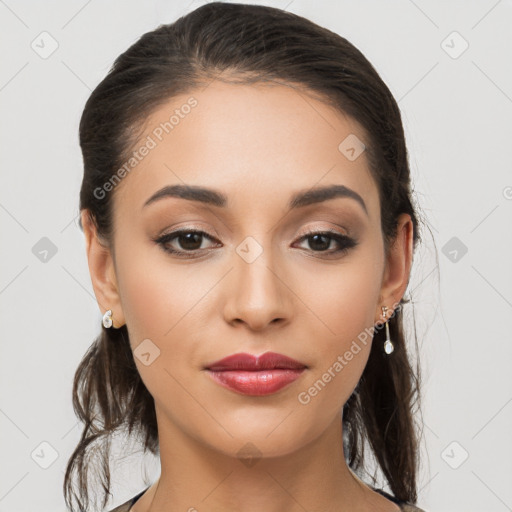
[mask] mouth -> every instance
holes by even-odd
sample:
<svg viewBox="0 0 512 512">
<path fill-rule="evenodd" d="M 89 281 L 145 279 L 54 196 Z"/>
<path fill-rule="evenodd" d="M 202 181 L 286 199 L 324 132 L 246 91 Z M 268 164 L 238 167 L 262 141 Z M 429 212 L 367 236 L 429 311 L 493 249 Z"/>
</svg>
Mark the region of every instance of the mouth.
<svg viewBox="0 0 512 512">
<path fill-rule="evenodd" d="M 245 395 L 262 396 L 275 393 L 298 379 L 308 366 L 284 355 L 271 352 L 267 352 L 258 357 L 247 353 L 240 353 L 232 355 L 208 365 L 204 368 L 214 381 L 224 387 Z"/>
</svg>

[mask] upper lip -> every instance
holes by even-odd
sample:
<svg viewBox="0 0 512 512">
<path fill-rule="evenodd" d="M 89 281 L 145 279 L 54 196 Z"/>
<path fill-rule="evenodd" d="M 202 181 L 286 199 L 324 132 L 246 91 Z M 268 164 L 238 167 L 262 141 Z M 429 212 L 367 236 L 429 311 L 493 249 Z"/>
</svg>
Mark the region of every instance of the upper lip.
<svg viewBox="0 0 512 512">
<path fill-rule="evenodd" d="M 237 353 L 224 358 L 206 366 L 206 369 L 213 371 L 232 370 L 244 370 L 253 371 L 275 369 L 303 369 L 308 367 L 304 364 L 280 353 L 267 352 L 259 356 L 257 356 L 247 353 Z"/>
</svg>

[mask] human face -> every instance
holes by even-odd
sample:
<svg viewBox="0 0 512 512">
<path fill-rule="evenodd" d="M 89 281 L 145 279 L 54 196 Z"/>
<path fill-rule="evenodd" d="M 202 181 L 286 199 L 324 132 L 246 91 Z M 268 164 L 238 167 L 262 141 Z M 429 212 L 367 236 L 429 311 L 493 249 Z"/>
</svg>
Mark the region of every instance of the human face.
<svg viewBox="0 0 512 512">
<path fill-rule="evenodd" d="M 364 131 L 352 120 L 304 92 L 285 85 L 244 85 L 215 82 L 204 88 L 171 99 L 148 117 L 143 140 L 149 135 L 157 143 L 114 190 L 115 272 L 121 308 L 113 316 L 125 319 L 133 351 L 140 345 L 150 356 L 134 358 L 143 381 L 154 398 L 160 423 L 225 454 L 233 455 L 247 442 L 252 442 L 264 456 L 283 456 L 318 438 L 335 421 L 360 378 L 369 354 L 371 339 L 363 344 L 357 337 L 377 321 L 384 262 L 378 191 L 370 174 L 365 152 L 350 160 L 338 145 L 351 134 L 367 144 Z M 279 352 L 308 366 L 296 381 L 267 396 L 250 396 L 225 388 L 214 381 L 204 366 L 234 353 L 244 352 L 257 355 L 268 351 Z M 166 197 L 144 204 L 159 190 L 172 184 L 211 188 L 227 199 L 223 206 L 175 197 Z M 299 193 L 334 184 L 354 191 L 349 195 L 289 209 L 290 198 Z M 155 132 L 176 108 L 183 114 L 178 123 L 158 141 Z M 157 242 L 162 236 L 179 230 L 205 232 L 202 238 L 185 237 Z M 339 244 L 335 238 L 304 238 L 306 233 L 332 230 L 342 238 Z M 315 393 L 307 391 L 331 368 L 331 380 Z M 180 109 L 192 96 L 198 102 L 192 109 Z M 341 355 L 345 362 L 339 371 L 336 363 Z M 166 252 L 165 248 L 177 250 L 180 254 Z M 346 351 L 354 353 L 348 361 Z"/>
</svg>

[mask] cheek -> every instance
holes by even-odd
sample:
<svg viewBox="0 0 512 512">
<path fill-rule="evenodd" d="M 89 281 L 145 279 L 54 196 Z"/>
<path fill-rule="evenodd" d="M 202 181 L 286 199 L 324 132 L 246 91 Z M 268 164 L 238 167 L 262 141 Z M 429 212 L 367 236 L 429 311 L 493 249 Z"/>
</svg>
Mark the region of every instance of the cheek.
<svg viewBox="0 0 512 512">
<path fill-rule="evenodd" d="M 204 352 L 205 335 L 211 327 L 207 310 L 212 309 L 210 298 L 214 296 L 215 285 L 222 276 L 222 271 L 218 275 L 205 265 L 201 271 L 196 266 L 184 264 L 180 265 L 170 263 L 165 256 L 155 251 L 130 251 L 126 250 L 119 250 L 118 272 L 119 289 L 131 345 L 138 370 L 147 388 L 155 397 L 168 395 L 173 381 L 171 375 L 176 377 L 181 382 L 188 382 L 190 369 L 199 367 L 204 363 L 200 349 Z M 146 365 L 136 356 L 146 348 L 158 355 L 150 365 Z M 146 345 L 138 346 L 144 341 Z M 177 387 L 176 394 L 181 391 Z"/>
<path fill-rule="evenodd" d="M 311 400 L 331 411 L 339 410 L 349 397 L 357 384 L 367 362 L 372 342 L 375 313 L 380 291 L 381 275 L 380 263 L 374 255 L 380 253 L 369 251 L 360 251 L 359 255 L 348 258 L 333 272 L 332 268 L 318 272 L 310 279 L 301 278 L 302 299 L 309 309 L 304 312 L 311 318 L 308 322 L 310 337 L 313 341 L 316 365 L 312 369 L 310 377 L 302 390 L 306 395 L 301 403 Z"/>
<path fill-rule="evenodd" d="M 380 292 L 381 275 L 379 262 L 370 256 L 365 256 L 361 250 L 359 255 L 348 258 L 336 268 L 320 268 L 313 273 L 303 273 L 295 290 L 307 307 L 304 313 L 310 316 L 309 324 L 312 328 L 316 322 L 317 340 L 323 340 L 321 350 L 331 354 L 333 349 L 341 350 L 367 328 L 374 326 L 376 308 Z"/>
<path fill-rule="evenodd" d="M 166 406 L 172 403 L 173 409 L 168 411 L 169 416 L 175 411 L 188 410 L 188 415 L 192 417 L 198 412 L 192 407 L 188 396 L 181 386 L 190 387 L 190 376 L 186 371 L 194 360 L 195 349 L 196 345 L 193 337 L 194 321 L 201 310 L 202 298 L 214 284 L 213 275 L 203 280 L 192 274 L 192 267 L 171 265 L 160 255 L 151 253 L 151 257 L 132 251 L 124 251 L 118 263 L 120 293 L 135 363 L 142 380 L 156 402 L 165 402 Z M 141 355 L 147 352 L 150 354 L 148 365 Z"/>
<path fill-rule="evenodd" d="M 172 334 L 192 311 L 194 307 L 211 286 L 211 276 L 205 280 L 199 280 L 191 264 L 179 266 L 169 264 L 165 257 L 154 250 L 136 253 L 121 250 L 122 255 L 118 263 L 120 295 L 124 314 L 131 331 L 135 336 L 131 344 L 136 345 L 141 339 L 150 338 L 161 339 Z"/>
</svg>

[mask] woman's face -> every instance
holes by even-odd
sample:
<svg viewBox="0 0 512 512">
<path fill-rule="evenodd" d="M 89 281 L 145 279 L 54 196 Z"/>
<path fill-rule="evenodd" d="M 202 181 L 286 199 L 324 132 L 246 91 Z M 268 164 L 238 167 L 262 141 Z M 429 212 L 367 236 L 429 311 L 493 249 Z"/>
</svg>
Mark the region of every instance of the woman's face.
<svg viewBox="0 0 512 512">
<path fill-rule="evenodd" d="M 339 419 L 341 411 L 361 376 L 370 351 L 372 326 L 380 319 L 380 305 L 392 306 L 404 293 L 409 269 L 398 264 L 388 276 L 381 231 L 378 190 L 369 172 L 364 146 L 365 134 L 355 122 L 303 92 L 284 85 L 235 85 L 215 81 L 205 88 L 172 99 L 148 117 L 138 150 L 137 162 L 114 190 L 114 250 L 110 271 L 112 290 L 94 283 L 99 303 L 114 311 L 114 326 L 126 323 L 140 376 L 155 400 L 160 432 L 190 437 L 231 457 L 250 441 L 263 456 L 285 455 L 316 439 Z M 256 397 L 220 385 L 205 368 L 215 361 L 239 352 L 257 355 L 270 351 L 291 357 L 307 367 L 298 378 L 276 392 Z M 163 195 L 147 203 L 162 188 L 172 186 L 199 187 L 212 190 L 193 199 Z M 316 189 L 345 186 L 348 194 L 315 196 Z M 180 236 L 154 241 L 178 230 L 186 232 Z M 322 233 L 328 230 L 334 233 L 315 237 L 307 233 Z M 204 235 L 187 235 L 191 231 L 203 231 Z"/>
</svg>

